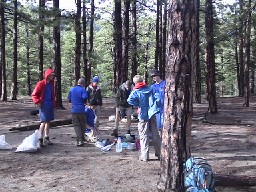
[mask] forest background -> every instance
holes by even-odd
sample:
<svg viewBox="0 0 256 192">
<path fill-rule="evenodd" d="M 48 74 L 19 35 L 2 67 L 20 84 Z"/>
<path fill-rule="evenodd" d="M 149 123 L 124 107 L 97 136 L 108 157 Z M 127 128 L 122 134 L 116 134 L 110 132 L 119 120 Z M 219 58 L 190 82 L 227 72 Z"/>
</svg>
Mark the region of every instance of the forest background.
<svg viewBox="0 0 256 192">
<path fill-rule="evenodd" d="M 70 87 L 74 85 L 80 77 L 85 77 L 87 86 L 93 76 L 98 74 L 104 96 L 111 96 L 121 83 L 137 74 L 142 74 L 146 82 L 151 83 L 149 76 L 150 70 L 154 68 L 161 71 L 162 78 L 166 79 L 165 110 L 171 113 L 165 113 L 162 137 L 162 146 L 161 157 L 161 176 L 158 188 L 164 189 L 168 188 L 177 189 L 181 187 L 183 162 L 190 155 L 191 128 L 193 109 L 192 102 L 201 103 L 202 94 L 209 104 L 208 112 L 216 114 L 218 110 L 217 103 L 217 96 L 244 96 L 244 106 L 249 107 L 249 101 L 250 95 L 255 93 L 255 36 L 255 11 L 256 3 L 250 0 L 240 0 L 227 5 L 224 1 L 201 0 L 145 1 L 118 0 L 112 1 L 76 1 L 76 10 L 60 10 L 59 0 L 48 1 L 40 0 L 38 4 L 33 1 L 1 0 L 0 8 L 1 20 L 1 32 L 0 93 L 2 101 L 7 101 L 9 94 L 11 100 L 17 100 L 19 95 L 30 95 L 36 82 L 43 78 L 45 68 L 54 67 L 56 75 L 56 88 L 58 107 L 63 108 L 62 100 L 66 95 Z"/>
<path fill-rule="evenodd" d="M 79 76 L 87 77 L 89 83 L 92 76 L 99 75 L 104 96 L 110 96 L 125 78 L 131 79 L 136 73 L 144 75 L 147 81 L 152 81 L 146 77 L 151 68 L 159 68 L 163 71 L 165 55 L 166 42 L 167 2 L 163 1 L 138 1 L 134 3 L 129 2 L 128 11 L 128 17 L 125 21 L 127 13 L 125 5 L 121 7 L 121 29 L 123 33 L 120 47 L 116 46 L 117 19 L 114 13 L 117 6 L 114 1 L 77 1 L 76 5 L 80 4 L 76 10 L 71 9 L 59 11 L 59 1 L 39 1 L 39 5 L 33 1 L 2 1 L 1 6 L 1 65 L 2 77 L 1 100 L 7 100 L 7 96 L 15 100 L 18 95 L 30 95 L 33 88 L 38 80 L 42 78 L 43 70 L 48 67 L 53 67 L 60 71 L 59 88 L 65 97 L 70 87 L 74 85 Z M 241 73 L 238 58 L 239 51 L 240 21 L 247 18 L 246 6 L 240 7 L 239 1 L 227 3 L 223 1 L 214 1 L 214 27 L 217 94 L 221 96 L 242 95 L 239 89 L 239 77 Z M 200 1 L 200 16 L 200 39 L 199 60 L 200 64 L 199 75 L 201 91 L 200 95 L 205 93 L 205 65 L 204 61 L 205 49 L 205 23 L 204 19 L 205 1 Z M 254 70 L 255 56 L 251 54 L 250 76 L 251 92 L 254 93 Z M 255 53 L 255 15 L 252 13 L 251 51 Z M 121 50 L 121 60 L 117 60 L 118 54 L 117 49 Z M 244 39 L 246 34 L 246 26 L 242 31 Z M 136 16 L 132 15 L 135 8 Z M 56 54 L 59 45 L 60 52 Z M 123 63 L 121 67 L 117 62 Z M 121 71 L 127 71 L 123 75 Z M 59 32 L 59 41 L 57 38 Z"/>
</svg>

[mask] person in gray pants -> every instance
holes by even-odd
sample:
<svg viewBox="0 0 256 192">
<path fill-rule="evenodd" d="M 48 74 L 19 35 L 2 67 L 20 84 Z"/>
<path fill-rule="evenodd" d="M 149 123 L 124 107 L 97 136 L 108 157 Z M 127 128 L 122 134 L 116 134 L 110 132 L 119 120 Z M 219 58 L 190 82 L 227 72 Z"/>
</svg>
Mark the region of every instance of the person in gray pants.
<svg viewBox="0 0 256 192">
<path fill-rule="evenodd" d="M 82 146 L 84 145 L 85 137 L 84 135 L 86 126 L 85 109 L 86 102 L 88 98 L 88 95 L 86 90 L 85 89 L 85 80 L 84 78 L 80 78 L 77 83 L 77 85 L 71 88 L 68 95 L 68 100 L 72 105 L 71 114 L 72 112 L 72 121 L 75 131 L 77 138 L 77 146 Z"/>
<path fill-rule="evenodd" d="M 148 161 L 149 157 L 149 139 L 150 133 L 152 134 L 153 146 L 154 144 L 155 152 L 156 157 L 160 160 L 161 141 L 157 128 L 155 114 L 159 112 L 159 106 L 160 97 L 156 94 L 154 95 L 151 87 L 146 84 L 143 79 L 140 75 L 135 75 L 133 79 L 133 81 L 135 84 L 134 90 L 132 91 L 127 100 L 127 101 L 130 105 L 138 107 L 138 120 L 139 118 L 138 128 L 140 139 L 141 150 L 141 154 L 139 158 L 142 161 Z"/>
</svg>

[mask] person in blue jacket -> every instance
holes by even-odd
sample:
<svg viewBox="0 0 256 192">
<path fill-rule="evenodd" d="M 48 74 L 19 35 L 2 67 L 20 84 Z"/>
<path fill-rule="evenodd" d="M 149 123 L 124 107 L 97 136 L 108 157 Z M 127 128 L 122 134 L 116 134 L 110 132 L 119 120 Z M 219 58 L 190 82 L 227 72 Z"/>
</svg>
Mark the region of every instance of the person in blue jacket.
<svg viewBox="0 0 256 192">
<path fill-rule="evenodd" d="M 85 89 L 85 80 L 84 78 L 80 78 L 77 83 L 77 85 L 71 88 L 68 95 L 68 100 L 72 105 L 71 114 L 72 112 L 72 121 L 75 131 L 77 138 L 77 146 L 82 146 L 86 143 L 83 142 L 85 141 L 84 130 L 86 126 L 85 109 L 85 105 L 88 98 L 88 95 L 86 90 Z"/>
<path fill-rule="evenodd" d="M 139 158 L 142 161 L 148 161 L 149 157 L 149 139 L 150 133 L 152 134 L 152 138 L 155 150 L 155 154 L 158 158 L 159 160 L 160 156 L 161 144 L 161 140 L 159 134 L 157 130 L 156 123 L 155 114 L 159 112 L 159 106 L 158 106 L 160 99 L 158 95 L 156 94 L 154 95 L 152 88 L 145 83 L 143 79 L 140 75 L 135 75 L 133 79 L 133 81 L 135 84 L 134 90 L 131 92 L 127 100 L 127 101 L 130 105 L 138 107 L 138 120 L 139 118 L 138 129 L 140 138 L 141 154 Z"/>
<path fill-rule="evenodd" d="M 91 100 L 88 105 L 88 106 L 85 107 L 85 112 L 86 124 L 86 128 L 87 130 L 91 130 L 92 132 L 91 137 L 95 137 L 99 132 L 98 128 L 96 127 L 95 126 L 95 116 L 96 118 L 94 110 L 96 105 L 96 102 L 92 100 Z"/>
<path fill-rule="evenodd" d="M 160 98 L 159 112 L 156 115 L 157 127 L 159 132 L 161 137 L 161 132 L 162 132 L 164 117 L 164 104 L 165 90 L 165 86 L 166 82 L 165 81 L 161 79 L 161 74 L 159 70 L 153 69 L 151 72 L 151 76 L 153 79 L 153 80 L 155 83 L 151 85 L 151 86 L 155 95 L 155 93 L 159 94 Z"/>
</svg>

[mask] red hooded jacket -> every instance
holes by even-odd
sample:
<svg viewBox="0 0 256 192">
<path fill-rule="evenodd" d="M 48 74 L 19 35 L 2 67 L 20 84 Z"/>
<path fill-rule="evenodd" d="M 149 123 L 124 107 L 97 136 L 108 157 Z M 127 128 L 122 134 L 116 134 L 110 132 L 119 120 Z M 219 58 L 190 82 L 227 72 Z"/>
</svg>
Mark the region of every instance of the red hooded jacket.
<svg viewBox="0 0 256 192">
<path fill-rule="evenodd" d="M 54 73 L 54 70 L 52 69 L 48 69 L 46 70 L 44 76 L 46 78 L 42 80 L 37 83 L 35 88 L 31 95 L 32 97 L 33 102 L 36 104 L 42 103 L 42 102 L 44 98 L 44 93 L 47 81 L 46 80 L 51 73 Z M 54 80 L 53 80 L 49 83 L 52 83 L 52 97 L 54 105 L 55 107 L 56 105 L 56 99 L 55 95 Z"/>
</svg>

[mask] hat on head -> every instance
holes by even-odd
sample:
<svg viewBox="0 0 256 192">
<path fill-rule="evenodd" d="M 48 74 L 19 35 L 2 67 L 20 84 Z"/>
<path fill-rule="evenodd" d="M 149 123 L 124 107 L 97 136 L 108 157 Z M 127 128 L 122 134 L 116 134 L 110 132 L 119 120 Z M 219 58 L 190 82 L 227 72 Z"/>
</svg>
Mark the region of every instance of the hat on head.
<svg viewBox="0 0 256 192">
<path fill-rule="evenodd" d="M 94 76 L 92 80 L 92 82 L 94 82 L 98 83 L 99 81 L 99 77 L 98 76 Z"/>
<path fill-rule="evenodd" d="M 85 85 L 85 79 L 84 78 L 80 78 L 78 81 L 78 85 Z"/>
<path fill-rule="evenodd" d="M 151 70 L 151 77 L 154 76 L 161 76 L 161 74 L 159 70 L 155 69 Z"/>
</svg>

